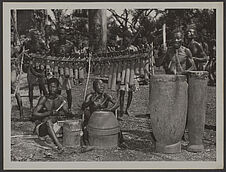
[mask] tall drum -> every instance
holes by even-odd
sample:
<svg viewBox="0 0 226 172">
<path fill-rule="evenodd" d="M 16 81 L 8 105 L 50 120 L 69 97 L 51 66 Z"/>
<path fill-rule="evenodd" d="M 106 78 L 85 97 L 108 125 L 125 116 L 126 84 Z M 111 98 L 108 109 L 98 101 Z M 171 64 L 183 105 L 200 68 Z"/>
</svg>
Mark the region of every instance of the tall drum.
<svg viewBox="0 0 226 172">
<path fill-rule="evenodd" d="M 188 119 L 187 126 L 189 133 L 189 144 L 187 150 L 193 152 L 199 152 L 204 150 L 203 142 L 202 142 L 204 130 L 205 120 L 206 109 L 207 93 L 208 73 L 207 71 L 192 71 L 188 73 Z"/>
<path fill-rule="evenodd" d="M 150 77 L 150 86 L 149 90 L 150 90 L 149 96 L 150 108 L 150 113 L 152 129 L 156 140 L 156 151 L 166 153 L 176 153 L 181 151 L 181 142 L 180 142 L 184 132 L 186 123 L 187 105 L 188 89 L 188 85 L 186 81 L 186 76 L 180 75 L 154 75 Z"/>
</svg>

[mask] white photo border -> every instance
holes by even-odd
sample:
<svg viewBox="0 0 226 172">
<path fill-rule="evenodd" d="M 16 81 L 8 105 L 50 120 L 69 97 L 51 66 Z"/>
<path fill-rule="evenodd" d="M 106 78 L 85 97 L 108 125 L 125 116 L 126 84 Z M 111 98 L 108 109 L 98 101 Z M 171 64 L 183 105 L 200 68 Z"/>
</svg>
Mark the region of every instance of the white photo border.
<svg viewBox="0 0 226 172">
<path fill-rule="evenodd" d="M 223 168 L 224 160 L 224 137 L 223 133 L 224 129 L 223 95 L 224 95 L 223 85 L 224 77 L 223 79 L 224 65 L 224 48 L 223 11 L 223 2 L 149 2 L 82 2 L 9 2 L 3 2 L 3 147 L 3 158 L 4 160 L 3 169 L 8 170 L 21 170 L 34 169 L 38 170 L 49 169 L 70 170 L 87 169 L 219 169 Z M 196 8 L 207 8 L 216 9 L 216 41 L 217 53 L 216 51 L 217 59 L 217 63 L 216 106 L 216 161 L 206 161 L 208 162 L 200 161 L 159 161 L 155 162 L 151 161 L 135 161 L 129 162 L 125 161 L 117 162 L 112 161 L 102 162 L 12 162 L 11 159 L 10 147 L 11 143 L 11 111 L 10 76 L 10 53 L 10 9 L 46 9 L 48 8 L 55 9 L 101 9 L 116 8 L 120 9 L 129 8 L 156 8 L 179 9 L 181 8 L 185 9 Z"/>
</svg>

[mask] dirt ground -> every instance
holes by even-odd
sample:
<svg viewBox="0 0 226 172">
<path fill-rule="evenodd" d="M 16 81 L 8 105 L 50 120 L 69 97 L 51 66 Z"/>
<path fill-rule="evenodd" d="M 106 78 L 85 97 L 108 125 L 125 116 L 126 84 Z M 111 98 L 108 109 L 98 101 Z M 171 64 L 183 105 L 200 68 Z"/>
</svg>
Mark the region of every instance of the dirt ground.
<svg viewBox="0 0 226 172">
<path fill-rule="evenodd" d="M 29 108 L 29 104 L 28 97 L 23 97 L 24 114 L 23 119 L 20 119 L 19 112 L 17 108 L 15 98 L 12 97 L 11 132 L 11 160 L 14 161 L 201 161 L 216 161 L 216 134 L 215 130 L 216 124 L 216 87 L 208 87 L 208 96 L 205 131 L 203 140 L 205 148 L 205 151 L 201 153 L 191 153 L 186 150 L 187 141 L 182 141 L 182 152 L 177 154 L 164 154 L 155 152 L 153 143 L 151 137 L 151 128 L 148 108 L 148 98 L 149 90 L 148 85 L 141 85 L 140 90 L 135 93 L 130 110 L 130 116 L 124 116 L 122 121 L 119 121 L 125 141 L 126 147 L 121 148 L 119 147 L 106 150 L 93 150 L 85 153 L 81 153 L 80 147 L 74 148 L 65 148 L 64 153 L 59 153 L 54 149 L 53 145 L 48 145 L 36 138 L 29 138 L 21 135 L 33 135 L 34 124 L 28 120 L 31 115 Z M 73 112 L 79 113 L 79 106 L 82 102 L 84 94 L 85 82 L 81 85 L 73 86 L 72 92 L 73 96 Z M 21 95 L 28 95 L 28 91 L 26 79 L 26 74 L 23 74 L 21 82 L 22 84 Z M 39 92 L 36 87 L 35 91 L 35 95 L 39 96 Z M 88 92 L 91 92 L 91 80 L 89 85 Z M 116 97 L 116 93 L 109 91 L 112 96 Z M 38 102 L 38 96 L 34 100 L 34 105 Z M 184 138 L 188 138 L 186 134 Z M 62 93 L 66 96 L 65 92 Z"/>
</svg>

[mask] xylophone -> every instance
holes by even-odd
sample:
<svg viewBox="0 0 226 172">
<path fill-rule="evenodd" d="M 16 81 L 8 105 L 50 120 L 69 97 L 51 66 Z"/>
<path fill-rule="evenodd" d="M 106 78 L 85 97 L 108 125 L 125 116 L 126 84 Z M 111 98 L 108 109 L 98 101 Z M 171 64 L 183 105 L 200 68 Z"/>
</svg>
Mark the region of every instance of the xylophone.
<svg viewBox="0 0 226 172">
<path fill-rule="evenodd" d="M 86 69 L 88 62 L 89 56 L 91 56 L 91 67 L 90 71 L 95 77 L 104 78 L 108 79 L 108 88 L 116 92 L 117 84 L 118 83 L 132 85 L 134 84 L 134 77 L 139 76 L 145 80 L 149 79 L 150 72 L 151 66 L 151 62 L 153 59 L 153 54 L 152 52 L 153 48 L 149 46 L 149 48 L 140 48 L 136 51 L 128 50 L 118 51 L 114 51 L 103 53 L 95 54 L 89 53 L 80 54 L 74 57 L 68 57 L 70 58 L 63 57 L 59 57 L 49 56 L 38 54 L 29 54 L 32 59 L 34 68 L 44 70 L 47 78 L 51 75 L 61 80 L 65 77 L 69 78 L 74 80 L 75 85 L 79 79 L 84 79 L 86 74 Z"/>
</svg>

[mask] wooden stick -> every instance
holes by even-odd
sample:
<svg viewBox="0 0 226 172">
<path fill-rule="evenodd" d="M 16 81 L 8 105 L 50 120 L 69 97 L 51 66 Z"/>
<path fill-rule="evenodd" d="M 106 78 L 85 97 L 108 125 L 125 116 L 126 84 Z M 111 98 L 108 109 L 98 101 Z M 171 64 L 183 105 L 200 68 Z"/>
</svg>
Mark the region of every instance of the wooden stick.
<svg viewBox="0 0 226 172">
<path fill-rule="evenodd" d="M 163 46 L 166 47 L 166 24 L 163 24 Z"/>
</svg>

